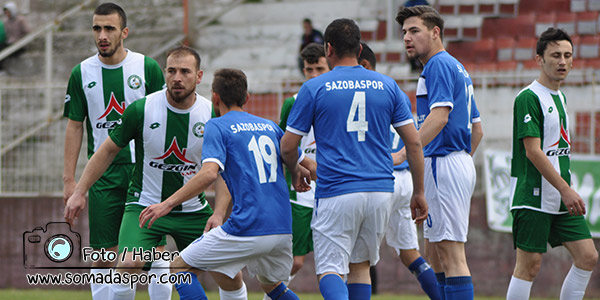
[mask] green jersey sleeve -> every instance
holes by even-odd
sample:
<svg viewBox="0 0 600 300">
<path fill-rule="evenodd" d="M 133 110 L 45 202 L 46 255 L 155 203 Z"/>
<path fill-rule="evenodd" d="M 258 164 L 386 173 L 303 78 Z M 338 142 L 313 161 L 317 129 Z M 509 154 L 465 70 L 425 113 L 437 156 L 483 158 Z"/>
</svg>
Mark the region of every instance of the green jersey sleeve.
<svg viewBox="0 0 600 300">
<path fill-rule="evenodd" d="M 286 99 L 285 99 L 284 103 L 283 103 L 280 115 L 280 120 L 279 127 L 284 131 L 286 130 L 288 117 L 295 101 L 295 97 L 290 97 Z"/>
<path fill-rule="evenodd" d="M 79 64 L 74 67 L 71 73 L 68 84 L 67 91 L 64 104 L 63 117 L 66 117 L 75 121 L 83 122 L 87 115 L 87 102 L 86 97 L 83 91 L 81 75 L 81 65 Z"/>
<path fill-rule="evenodd" d="M 144 106 L 145 106 L 146 98 L 137 100 L 128 106 L 125 110 L 120 120 L 115 127 L 109 134 L 110 137 L 116 145 L 122 148 L 126 147 L 130 141 L 140 135 L 138 134 L 143 126 Z"/>
<path fill-rule="evenodd" d="M 153 93 L 160 90 L 164 88 L 165 82 L 162 70 L 158 64 L 155 60 L 149 57 L 145 57 L 144 60 L 145 67 L 146 89 L 146 95 Z"/>
<path fill-rule="evenodd" d="M 530 90 L 525 90 L 517 96 L 514 105 L 514 114 L 516 130 L 515 129 L 516 138 L 521 139 L 525 137 L 541 137 L 542 132 L 543 116 L 538 97 Z"/>
</svg>

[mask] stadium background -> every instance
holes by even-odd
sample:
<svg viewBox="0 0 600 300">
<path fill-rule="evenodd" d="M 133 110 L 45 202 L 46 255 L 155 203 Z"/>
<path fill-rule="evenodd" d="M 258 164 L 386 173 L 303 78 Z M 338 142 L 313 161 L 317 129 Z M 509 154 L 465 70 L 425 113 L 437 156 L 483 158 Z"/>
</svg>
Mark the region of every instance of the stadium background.
<svg viewBox="0 0 600 300">
<path fill-rule="evenodd" d="M 471 74 L 475 85 L 475 97 L 482 116 L 485 136 L 475 159 L 478 170 L 478 182 L 472 203 L 470 232 L 466 246 L 476 292 L 480 295 L 504 295 L 515 262 L 511 234 L 492 231 L 488 225 L 485 200 L 486 193 L 483 167 L 485 150 L 509 150 L 512 130 L 512 101 L 519 90 L 538 76 L 538 70 L 533 60 L 536 37 L 549 26 L 561 26 L 574 36 L 574 67 L 563 88 L 570 105 L 572 152 L 597 158 L 600 151 L 600 110 L 597 79 L 600 74 L 599 36 L 600 28 L 600 0 L 429 0 L 443 14 L 446 21 L 445 42 L 448 51 L 459 59 Z M 414 101 L 417 73 L 411 73 L 394 17 L 403 0 L 256 0 L 252 1 L 230 0 L 116 0 L 127 11 L 130 34 L 125 41 L 125 47 L 155 57 L 164 66 L 164 51 L 187 38 L 189 43 L 200 51 L 205 76 L 198 90 L 207 97 L 214 70 L 223 67 L 242 68 L 249 78 L 251 99 L 245 108 L 250 112 L 277 122 L 282 101 L 297 91 L 303 80 L 296 64 L 302 18 L 311 18 L 315 27 L 322 31 L 331 20 L 341 17 L 354 18 L 361 28 L 364 41 L 376 52 L 379 72 L 392 76 Z M 74 65 L 95 52 L 90 29 L 92 10 L 101 0 L 22 0 L 16 2 L 34 30 L 23 42 L 26 52 L 17 60 L 8 60 L 5 69 L 7 74 L 0 75 L 0 237 L 0 258 L 5 272 L 0 272 L 0 288 L 28 288 L 24 274 L 34 272 L 23 268 L 23 233 L 48 222 L 62 220 L 62 161 L 65 121 L 60 118 L 69 72 Z M 378 265 L 379 291 L 391 293 L 421 293 L 417 283 L 388 246 L 382 248 L 382 260 Z M 565 249 L 552 249 L 545 255 L 540 275 L 532 289 L 532 296 L 557 296 L 562 281 L 571 264 Z M 303 292 L 317 292 L 311 260 L 291 285 L 294 289 Z M 600 268 L 596 267 L 588 288 L 587 296 L 600 297 Z M 81 234 L 83 245 L 87 244 L 87 221 L 84 216 L 73 229 Z M 600 193 L 596 193 L 587 207 L 600 206 Z M 209 290 L 216 288 L 210 278 L 202 279 Z M 87 160 L 82 149 L 79 172 Z M 258 289 L 255 280 L 248 280 L 250 289 Z M 8 55 L 13 48 L 0 52 L 0 58 Z M 600 181 L 600 174 L 594 174 L 596 182 Z"/>
</svg>

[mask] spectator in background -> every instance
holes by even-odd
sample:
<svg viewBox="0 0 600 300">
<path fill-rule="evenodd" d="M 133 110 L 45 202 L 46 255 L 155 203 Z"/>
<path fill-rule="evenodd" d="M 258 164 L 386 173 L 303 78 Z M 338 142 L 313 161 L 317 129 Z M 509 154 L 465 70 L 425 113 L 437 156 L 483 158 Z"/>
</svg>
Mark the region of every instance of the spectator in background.
<svg viewBox="0 0 600 300">
<path fill-rule="evenodd" d="M 319 31 L 313 28 L 312 21 L 308 18 L 303 19 L 303 34 L 301 40 L 301 45 L 299 51 L 299 53 L 308 45 L 311 43 L 323 44 L 324 39 L 323 38 L 323 34 Z M 303 72 L 304 65 L 302 57 L 298 55 L 298 64 L 299 68 L 304 76 L 304 70 Z"/>
<path fill-rule="evenodd" d="M 18 14 L 17 8 L 15 3 L 11 1 L 5 4 L 3 9 L 5 17 L 4 22 L 4 26 L 6 34 L 6 42 L 7 46 L 12 44 L 25 36 L 31 31 L 29 26 L 27 22 L 23 16 Z"/>
</svg>

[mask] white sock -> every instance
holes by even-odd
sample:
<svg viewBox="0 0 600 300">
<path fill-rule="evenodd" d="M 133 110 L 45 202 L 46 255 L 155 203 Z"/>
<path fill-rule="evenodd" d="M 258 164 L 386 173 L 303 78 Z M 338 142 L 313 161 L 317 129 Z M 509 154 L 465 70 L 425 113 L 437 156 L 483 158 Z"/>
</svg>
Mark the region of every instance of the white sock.
<svg viewBox="0 0 600 300">
<path fill-rule="evenodd" d="M 533 282 L 520 279 L 512 276 L 509 285 L 506 298 L 508 300 L 525 300 L 529 299 L 531 288 Z"/>
<path fill-rule="evenodd" d="M 244 282 L 242 282 L 243 286 L 239 289 L 234 291 L 225 291 L 220 288 L 219 289 L 220 300 L 248 300 L 246 286 Z"/>
<path fill-rule="evenodd" d="M 90 286 L 92 295 L 92 299 L 97 300 L 107 299 L 109 295 L 109 289 L 110 289 L 108 284 L 98 284 L 90 283 Z M 100 274 L 104 275 L 109 273 L 110 269 L 91 269 L 90 273 L 94 276 L 100 276 L 95 274 Z"/>
<path fill-rule="evenodd" d="M 592 271 L 586 271 L 578 268 L 573 264 L 565 279 L 561 289 L 560 300 L 577 300 L 583 298 L 592 273 Z"/>
<path fill-rule="evenodd" d="M 172 284 L 159 284 L 158 281 L 162 274 L 169 274 L 169 262 L 162 260 L 158 260 L 153 262 L 151 268 L 148 272 L 148 274 L 156 274 L 156 279 L 152 279 L 151 283 L 148 286 L 148 292 L 151 300 L 170 300 L 172 293 Z"/>
<path fill-rule="evenodd" d="M 129 284 L 114 284 L 110 285 L 110 291 L 109 298 L 107 299 L 114 300 L 134 300 L 135 298 L 135 284 L 133 289 L 130 288 Z"/>
</svg>

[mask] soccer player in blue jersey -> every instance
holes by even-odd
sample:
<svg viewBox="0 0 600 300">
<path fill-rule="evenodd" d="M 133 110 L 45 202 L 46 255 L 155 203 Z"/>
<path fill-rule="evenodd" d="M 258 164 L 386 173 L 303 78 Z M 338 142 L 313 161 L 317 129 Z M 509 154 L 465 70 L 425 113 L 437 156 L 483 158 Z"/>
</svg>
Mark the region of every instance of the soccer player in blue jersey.
<svg viewBox="0 0 600 300">
<path fill-rule="evenodd" d="M 232 69 L 217 70 L 212 86 L 212 101 L 217 115 L 221 117 L 206 122 L 202 155 L 202 169 L 185 185 L 165 201 L 148 207 L 140 214 L 140 226 L 152 226 L 153 222 L 187 199 L 202 192 L 215 181 L 220 172 L 232 195 L 233 207 L 229 219 L 221 226 L 216 227 L 189 245 L 171 265 L 172 272 L 194 270 L 209 271 L 219 286 L 221 299 L 244 299 L 248 296 L 240 272 L 245 266 L 251 275 L 256 274 L 265 292 L 272 299 L 286 300 L 299 298 L 280 281 L 288 279 L 292 265 L 292 230 L 291 209 L 286 181 L 282 169 L 279 146 L 283 132 L 274 122 L 254 116 L 243 111 L 242 107 L 248 99 L 246 75 L 241 71 Z M 299 191 L 306 191 L 311 187 L 299 175 L 302 170 L 306 179 L 311 174 L 296 163 L 304 158 L 297 146 L 294 161 L 286 165 L 291 171 L 295 188 Z M 182 299 L 192 299 L 194 292 L 185 285 L 175 285 Z M 215 203 L 216 207 L 228 207 L 229 201 Z"/>
<path fill-rule="evenodd" d="M 416 225 L 411 221 L 410 200 L 412 193 L 412 179 L 408 166 L 408 162 L 404 161 L 402 164 L 394 166 L 394 193 L 392 197 L 393 205 L 386 233 L 386 241 L 388 245 L 394 249 L 404 265 L 415 275 L 425 293 L 433 300 L 441 299 L 434 271 L 421 255 L 419 252 L 419 246 Z M 363 49 L 359 57 L 359 63 L 367 69 L 375 71 L 376 67 L 376 57 L 374 53 L 367 44 L 361 43 Z M 396 152 L 403 148 L 404 144 L 400 137 L 391 126 L 390 137 L 392 144 L 392 153 Z M 405 98 L 407 105 L 411 110 L 411 104 L 408 98 Z M 371 278 L 375 272 L 375 268 L 371 267 Z"/>
<path fill-rule="evenodd" d="M 393 125 L 407 145 L 409 162 L 413 176 L 414 192 L 412 201 L 413 215 L 418 222 L 424 220 L 427 212 L 427 205 L 424 198 L 423 175 L 423 154 L 410 110 L 406 104 L 405 96 L 393 79 L 358 65 L 357 59 L 361 49 L 359 28 L 352 19 L 336 19 L 328 26 L 325 33 L 325 53 L 332 70 L 308 81 L 302 86 L 289 116 L 285 135 L 281 141 L 282 154 L 286 164 L 292 164 L 297 159 L 296 148 L 302 137 L 313 127 L 317 148 L 317 184 L 312 222 L 316 272 L 318 276 L 320 291 L 325 299 L 369 299 L 371 292 L 369 267 L 376 264 L 379 259 L 379 246 L 384 235 L 392 204 L 393 180 L 389 138 L 389 126 Z M 341 276 L 348 274 L 348 285 L 344 283 Z"/>
<path fill-rule="evenodd" d="M 425 192 L 430 209 L 424 231 L 426 256 L 436 273 L 441 295 L 447 299 L 473 299 L 473 286 L 465 255 L 464 247 L 467 237 L 470 206 L 470 201 L 475 185 L 476 176 L 472 156 L 483 134 L 477 109 L 474 101 L 472 81 L 467 71 L 460 62 L 446 52 L 442 43 L 444 21 L 436 10 L 429 6 L 414 6 L 401 9 L 396 19 L 402 28 L 406 50 L 409 57 L 420 60 L 424 66 L 417 85 L 417 114 L 420 138 L 425 156 Z M 404 151 L 399 151 L 394 159 L 396 164 L 404 160 Z"/>
</svg>

